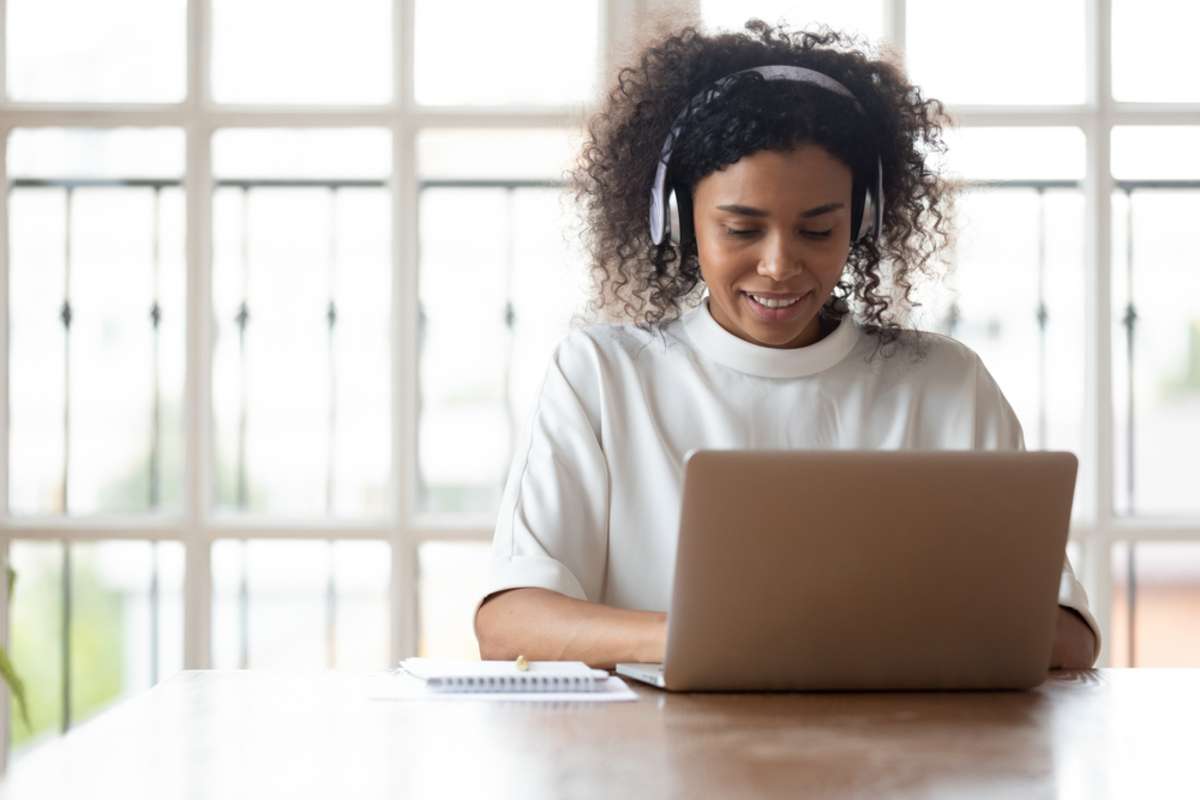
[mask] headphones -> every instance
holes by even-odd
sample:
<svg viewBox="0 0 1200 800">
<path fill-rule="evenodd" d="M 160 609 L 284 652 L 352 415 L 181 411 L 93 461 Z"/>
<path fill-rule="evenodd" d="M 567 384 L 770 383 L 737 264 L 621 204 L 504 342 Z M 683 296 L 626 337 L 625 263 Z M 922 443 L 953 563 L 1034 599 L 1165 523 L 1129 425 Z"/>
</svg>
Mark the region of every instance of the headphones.
<svg viewBox="0 0 1200 800">
<path fill-rule="evenodd" d="M 722 77 L 693 97 L 676 118 L 662 148 L 650 194 L 649 223 L 651 239 L 656 246 L 668 238 L 676 246 L 680 245 L 682 231 L 680 205 L 683 204 L 683 213 L 691 218 L 691 202 L 686 192 L 677 192 L 673 186 L 668 189 L 667 174 L 671 152 L 687 121 L 698 110 L 716 100 L 741 76 L 747 73 L 756 73 L 766 80 L 780 80 L 811 84 L 849 98 L 860 113 L 865 113 L 857 99 L 844 85 L 823 73 L 803 67 L 786 65 L 768 65 L 741 70 Z M 852 243 L 869 237 L 877 239 L 882 228 L 884 200 L 883 195 L 883 173 L 881 157 L 877 154 L 875 174 L 866 183 L 861 206 L 852 208 L 852 229 L 857 223 L 857 232 L 852 235 Z"/>
</svg>

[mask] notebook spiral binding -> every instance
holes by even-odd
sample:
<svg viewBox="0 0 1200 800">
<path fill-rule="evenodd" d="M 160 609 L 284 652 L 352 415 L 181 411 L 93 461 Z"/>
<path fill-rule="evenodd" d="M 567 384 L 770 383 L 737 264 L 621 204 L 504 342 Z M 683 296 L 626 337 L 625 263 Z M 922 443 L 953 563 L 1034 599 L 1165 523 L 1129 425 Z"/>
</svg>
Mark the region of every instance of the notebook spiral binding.
<svg viewBox="0 0 1200 800">
<path fill-rule="evenodd" d="M 454 676 L 432 677 L 425 682 L 430 689 L 444 691 L 469 692 L 513 691 L 528 692 L 589 692 L 603 686 L 603 682 L 589 676 L 557 676 L 529 674 L 517 676 Z"/>
</svg>

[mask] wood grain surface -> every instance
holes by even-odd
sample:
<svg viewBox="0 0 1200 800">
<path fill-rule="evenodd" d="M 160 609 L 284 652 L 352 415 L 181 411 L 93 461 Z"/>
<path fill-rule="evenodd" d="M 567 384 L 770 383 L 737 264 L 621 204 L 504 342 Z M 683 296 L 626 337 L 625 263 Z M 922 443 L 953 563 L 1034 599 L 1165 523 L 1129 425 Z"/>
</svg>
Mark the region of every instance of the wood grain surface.
<svg viewBox="0 0 1200 800">
<path fill-rule="evenodd" d="M 368 699 L 367 673 L 183 672 L 18 760 L 0 790 L 2 798 L 332 798 L 473 797 L 553 798 L 792 797 L 1200 798 L 1200 670 L 1137 670 L 1058 673 L 1030 692 L 952 693 L 673 695 L 639 687 L 639 702 L 614 704 L 440 703 Z"/>
</svg>

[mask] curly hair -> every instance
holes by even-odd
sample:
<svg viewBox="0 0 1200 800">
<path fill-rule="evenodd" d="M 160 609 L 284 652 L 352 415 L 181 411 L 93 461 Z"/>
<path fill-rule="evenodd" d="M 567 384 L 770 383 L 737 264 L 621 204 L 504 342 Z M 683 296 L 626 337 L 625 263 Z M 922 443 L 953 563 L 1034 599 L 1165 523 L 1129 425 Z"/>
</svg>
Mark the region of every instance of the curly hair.
<svg viewBox="0 0 1200 800">
<path fill-rule="evenodd" d="M 854 310 L 863 329 L 878 336 L 880 346 L 893 342 L 916 302 L 911 294 L 919 278 L 936 274 L 931 258 L 948 241 L 952 188 L 926 162 L 930 152 L 943 152 L 942 125 L 949 122 L 941 102 L 924 98 L 899 67 L 865 53 L 856 39 L 828 29 L 792 32 L 751 19 L 744 32 L 707 35 L 690 26 L 659 39 L 644 50 L 635 66 L 624 67 L 601 109 L 590 120 L 579 160 L 570 177 L 588 235 L 593 289 L 590 309 L 649 329 L 671 321 L 699 299 L 702 280 L 694 238 L 654 245 L 648 232 L 649 192 L 662 148 L 676 118 L 695 96 L 722 76 L 753 67 L 773 64 L 802 66 L 827 74 L 846 86 L 859 101 L 861 112 L 850 99 L 808 84 L 766 80 L 753 73 L 734 83 L 717 101 L 695 109 L 672 147 L 669 180 L 678 192 L 689 192 L 704 177 L 760 150 L 786 151 L 803 144 L 817 144 L 851 168 L 857 199 L 879 156 L 883 171 L 884 217 L 878 240 L 868 237 L 852 243 L 843 275 L 821 312 L 836 319 Z"/>
</svg>

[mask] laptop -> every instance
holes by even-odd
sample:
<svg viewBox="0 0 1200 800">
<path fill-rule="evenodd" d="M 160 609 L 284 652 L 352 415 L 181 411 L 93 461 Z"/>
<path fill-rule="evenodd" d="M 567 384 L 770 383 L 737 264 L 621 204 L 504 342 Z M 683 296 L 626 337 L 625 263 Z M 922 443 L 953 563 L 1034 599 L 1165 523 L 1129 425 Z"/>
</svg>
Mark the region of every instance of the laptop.
<svg viewBox="0 0 1200 800">
<path fill-rule="evenodd" d="M 617 664 L 618 674 L 670 690 L 688 691 L 1025 689 L 1041 683 L 1047 674 L 1056 622 L 1058 589 L 1065 553 L 1077 466 L 1076 456 L 1066 452 L 762 451 L 692 451 L 685 460 L 680 527 L 664 664 Z"/>
</svg>

